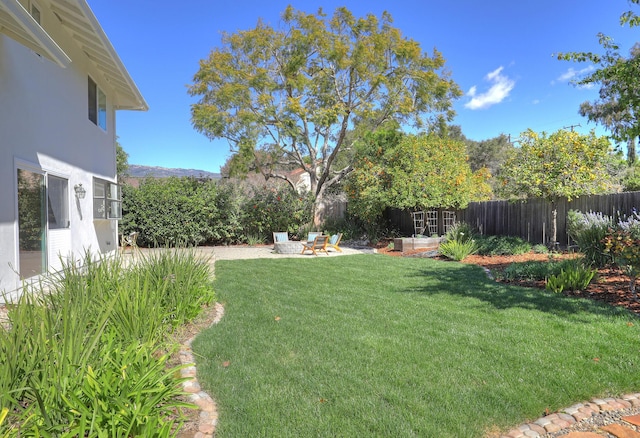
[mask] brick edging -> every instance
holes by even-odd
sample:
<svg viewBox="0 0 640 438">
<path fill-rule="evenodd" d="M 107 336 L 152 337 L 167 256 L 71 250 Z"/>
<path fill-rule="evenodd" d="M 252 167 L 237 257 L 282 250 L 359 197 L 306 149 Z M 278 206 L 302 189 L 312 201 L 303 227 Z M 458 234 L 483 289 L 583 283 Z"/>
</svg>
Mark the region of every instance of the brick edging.
<svg viewBox="0 0 640 438">
<path fill-rule="evenodd" d="M 200 412 L 198 424 L 198 431 L 195 433 L 194 438 L 213 438 L 217 424 L 218 416 L 217 407 L 211 396 L 202 390 L 197 379 L 197 371 L 191 345 L 197 335 L 188 340 L 182 345 L 179 353 L 180 363 L 187 366 L 181 369 L 181 377 L 189 379 L 183 382 L 183 390 L 189 394 L 188 401 L 198 406 Z M 224 314 L 224 307 L 219 303 L 214 303 L 215 315 L 211 325 L 217 324 L 221 319 Z"/>
<path fill-rule="evenodd" d="M 549 433 L 557 432 L 576 423 L 606 411 L 612 411 L 624 409 L 640 407 L 640 393 L 622 395 L 622 398 L 595 398 L 588 402 L 575 404 L 556 413 L 545 416 L 531 423 L 524 424 L 504 435 L 499 438 L 523 438 L 543 435 Z"/>
</svg>

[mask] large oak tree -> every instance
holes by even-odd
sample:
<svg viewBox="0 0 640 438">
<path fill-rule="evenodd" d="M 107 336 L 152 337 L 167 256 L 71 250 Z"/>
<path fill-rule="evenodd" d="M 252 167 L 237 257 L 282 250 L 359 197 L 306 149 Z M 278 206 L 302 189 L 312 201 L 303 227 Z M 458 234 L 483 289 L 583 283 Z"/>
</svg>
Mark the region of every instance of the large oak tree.
<svg viewBox="0 0 640 438">
<path fill-rule="evenodd" d="M 401 125 L 422 128 L 445 125 L 453 116 L 452 101 L 461 95 L 460 89 L 444 68 L 446 59 L 436 50 L 430 55 L 424 53 L 417 42 L 403 36 L 399 29 L 392 26 L 392 17 L 387 13 L 356 18 L 347 8 L 338 8 L 330 18 L 320 10 L 314 15 L 288 8 L 282 13 L 281 29 L 260 22 L 252 29 L 224 35 L 221 46 L 212 50 L 208 58 L 202 61 L 188 92 L 200 100 L 192 106 L 192 122 L 195 128 L 211 139 L 227 139 L 234 155 L 230 163 L 234 172 L 260 171 L 266 178 L 279 178 L 289 181 L 284 169 L 301 168 L 309 175 L 310 189 L 318 205 L 327 188 L 345 178 L 353 169 L 347 151 L 364 134 L 391 120 Z"/>
</svg>

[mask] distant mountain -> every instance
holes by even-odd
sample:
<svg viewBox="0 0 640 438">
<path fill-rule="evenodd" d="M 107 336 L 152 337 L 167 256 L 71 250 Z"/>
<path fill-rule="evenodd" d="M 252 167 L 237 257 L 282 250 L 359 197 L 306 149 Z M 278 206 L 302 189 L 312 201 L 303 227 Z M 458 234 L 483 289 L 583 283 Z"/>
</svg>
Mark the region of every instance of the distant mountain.
<svg viewBox="0 0 640 438">
<path fill-rule="evenodd" d="M 153 166 L 149 166 L 130 164 L 128 170 L 128 176 L 134 178 L 140 178 L 148 176 L 159 178 L 169 177 L 173 176 L 178 177 L 196 177 L 216 179 L 220 179 L 221 177 L 220 173 L 215 173 L 202 170 L 191 169 L 168 168 Z"/>
</svg>

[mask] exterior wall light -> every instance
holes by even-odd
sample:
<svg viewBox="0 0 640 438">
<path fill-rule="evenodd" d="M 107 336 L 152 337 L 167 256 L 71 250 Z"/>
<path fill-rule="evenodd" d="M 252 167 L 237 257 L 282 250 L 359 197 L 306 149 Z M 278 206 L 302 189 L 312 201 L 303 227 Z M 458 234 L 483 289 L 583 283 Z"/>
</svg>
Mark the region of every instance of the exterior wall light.
<svg viewBox="0 0 640 438">
<path fill-rule="evenodd" d="M 74 185 L 74 190 L 77 198 L 80 199 L 84 199 L 86 194 L 86 190 L 83 187 L 81 183 Z"/>
</svg>

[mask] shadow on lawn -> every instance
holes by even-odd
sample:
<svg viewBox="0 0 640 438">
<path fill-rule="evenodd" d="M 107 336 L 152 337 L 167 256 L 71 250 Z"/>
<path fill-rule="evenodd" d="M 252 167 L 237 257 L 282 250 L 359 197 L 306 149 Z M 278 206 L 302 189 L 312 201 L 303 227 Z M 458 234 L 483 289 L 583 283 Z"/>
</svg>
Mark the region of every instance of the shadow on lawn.
<svg viewBox="0 0 640 438">
<path fill-rule="evenodd" d="M 632 315 L 628 310 L 584 298 L 571 297 L 561 294 L 552 293 L 541 289 L 507 285 L 490 279 L 481 267 L 451 262 L 433 261 L 438 264 L 438 269 L 433 271 L 423 270 L 416 275 L 428 277 L 429 281 L 424 286 L 407 292 L 426 294 L 438 294 L 443 293 L 477 299 L 487 303 L 498 309 L 521 308 L 550 313 L 578 322 L 591 323 L 593 319 L 580 317 L 586 314 L 593 314 L 605 316 L 623 316 Z"/>
</svg>

